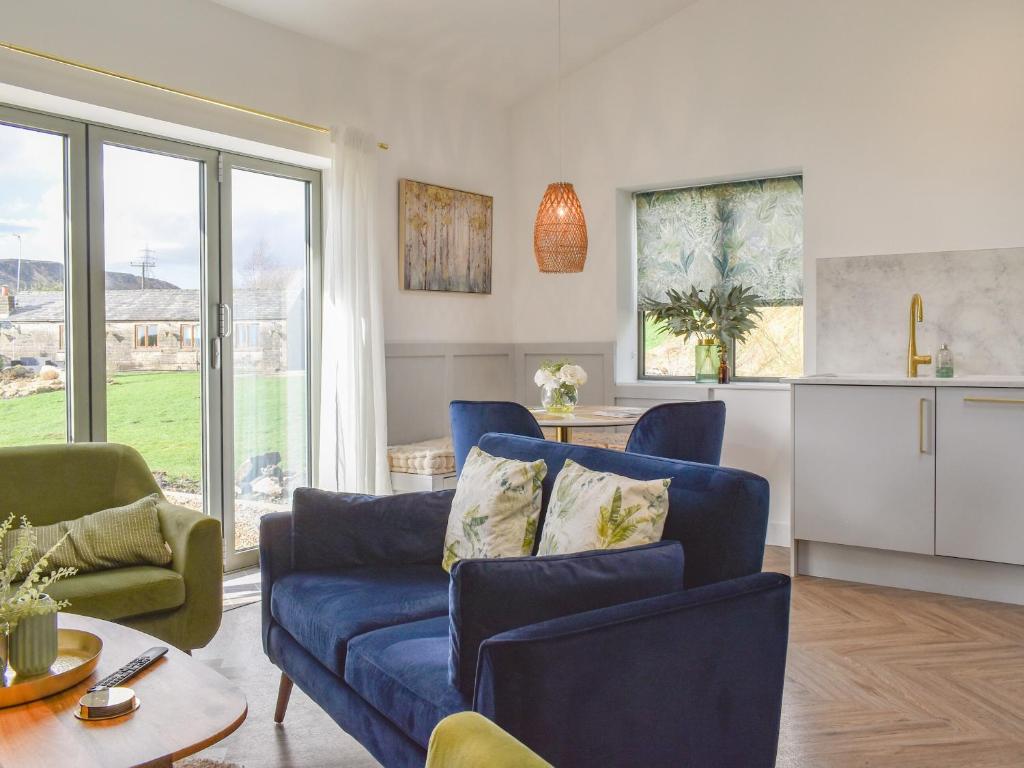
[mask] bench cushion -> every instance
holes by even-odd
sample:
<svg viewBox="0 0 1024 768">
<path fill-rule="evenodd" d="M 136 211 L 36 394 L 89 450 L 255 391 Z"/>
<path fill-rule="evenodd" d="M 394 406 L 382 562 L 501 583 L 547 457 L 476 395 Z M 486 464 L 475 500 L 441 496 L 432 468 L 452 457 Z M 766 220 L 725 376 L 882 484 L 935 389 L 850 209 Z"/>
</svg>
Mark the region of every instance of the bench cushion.
<svg viewBox="0 0 1024 768">
<path fill-rule="evenodd" d="M 345 669 L 345 681 L 372 706 L 423 747 L 427 747 L 432 730 L 441 719 L 455 712 L 471 709 L 471 697 L 462 694 L 448 681 L 449 630 L 447 617 L 443 616 L 378 630 L 361 635 L 350 642 Z"/>
<path fill-rule="evenodd" d="M 332 571 L 307 571 L 288 574 L 274 583 L 271 595 L 271 616 L 323 665 L 340 677 L 344 675 L 347 646 L 352 637 L 381 628 L 434 616 L 446 616 L 448 608 L 448 576 L 438 565 L 366 566 Z"/>
<path fill-rule="evenodd" d="M 67 600 L 71 603 L 66 612 L 107 620 L 116 620 L 179 608 L 184 604 L 186 593 L 184 581 L 180 574 L 168 568 L 153 566 L 132 566 L 77 575 L 53 584 L 47 591 L 55 600 Z"/>
<path fill-rule="evenodd" d="M 455 469 L 455 462 L 452 441 L 449 436 L 415 443 L 388 447 L 387 454 L 391 471 L 416 474 L 437 475 L 452 473 Z"/>
</svg>

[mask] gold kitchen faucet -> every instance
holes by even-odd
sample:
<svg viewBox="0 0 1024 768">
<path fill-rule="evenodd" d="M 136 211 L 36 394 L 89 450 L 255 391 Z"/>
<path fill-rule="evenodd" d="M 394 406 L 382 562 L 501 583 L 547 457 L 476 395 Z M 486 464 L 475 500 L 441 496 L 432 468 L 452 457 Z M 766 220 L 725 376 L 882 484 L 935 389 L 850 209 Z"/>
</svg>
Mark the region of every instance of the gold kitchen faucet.
<svg viewBox="0 0 1024 768">
<path fill-rule="evenodd" d="M 907 363 L 907 375 L 911 378 L 918 377 L 918 365 L 929 365 L 933 362 L 931 355 L 918 355 L 917 348 L 916 327 L 918 323 L 924 321 L 923 300 L 920 294 L 915 293 L 911 299 L 909 323 L 909 337 Z"/>
</svg>

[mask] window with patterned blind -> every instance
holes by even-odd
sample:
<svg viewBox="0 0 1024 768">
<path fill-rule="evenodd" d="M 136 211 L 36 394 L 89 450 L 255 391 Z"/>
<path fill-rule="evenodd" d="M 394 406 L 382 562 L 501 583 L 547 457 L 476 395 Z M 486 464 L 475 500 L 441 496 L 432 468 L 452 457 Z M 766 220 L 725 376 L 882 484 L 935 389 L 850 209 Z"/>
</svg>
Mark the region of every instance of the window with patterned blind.
<svg viewBox="0 0 1024 768">
<path fill-rule="evenodd" d="M 760 298 L 761 320 L 747 339 L 730 351 L 734 379 L 772 379 L 803 374 L 803 189 L 800 175 L 684 188 L 635 193 L 638 304 L 646 298 L 664 300 L 666 291 L 671 288 L 685 292 L 692 288 L 750 286 Z M 687 343 L 665 332 L 639 308 L 639 374 L 641 378 L 692 378 L 694 374 L 694 339 Z"/>
</svg>

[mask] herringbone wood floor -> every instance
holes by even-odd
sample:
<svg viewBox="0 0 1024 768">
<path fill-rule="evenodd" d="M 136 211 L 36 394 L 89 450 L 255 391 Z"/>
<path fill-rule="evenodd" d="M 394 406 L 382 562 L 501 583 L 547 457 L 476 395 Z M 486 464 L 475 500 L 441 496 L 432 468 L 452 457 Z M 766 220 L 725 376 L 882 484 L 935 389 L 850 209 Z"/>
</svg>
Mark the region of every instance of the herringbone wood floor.
<svg viewBox="0 0 1024 768">
<path fill-rule="evenodd" d="M 1007 768 L 1024 766 L 1024 607 L 807 577 L 794 579 L 789 652 L 778 768 L 857 768 L 869 766 Z M 789 550 L 768 547 L 765 569 L 788 572 Z"/>
<path fill-rule="evenodd" d="M 794 580 L 790 643 L 778 768 L 1019 768 L 1024 766 L 1024 608 L 992 603 L 806 577 Z M 261 653 L 259 635 L 259 606 L 251 605 L 225 613 L 223 628 L 211 645 L 195 654 L 234 680 L 249 696 L 250 717 L 237 732 L 201 755 L 252 768 L 367 768 L 376 762 L 296 688 L 284 726 L 275 726 L 271 719 L 278 674 Z M 770 546 L 766 551 L 765 570 L 789 572 L 789 550 Z"/>
</svg>

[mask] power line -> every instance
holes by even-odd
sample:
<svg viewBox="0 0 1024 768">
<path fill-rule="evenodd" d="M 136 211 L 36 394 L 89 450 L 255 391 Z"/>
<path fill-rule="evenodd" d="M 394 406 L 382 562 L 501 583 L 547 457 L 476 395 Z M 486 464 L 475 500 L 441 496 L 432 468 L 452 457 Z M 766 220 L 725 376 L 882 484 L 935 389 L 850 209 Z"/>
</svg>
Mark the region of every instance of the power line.
<svg viewBox="0 0 1024 768">
<path fill-rule="evenodd" d="M 148 245 L 141 251 L 142 255 L 139 260 L 130 262 L 130 266 L 141 268 L 141 289 L 146 290 L 146 280 L 151 271 L 155 270 L 157 263 L 152 251 Z"/>
</svg>

